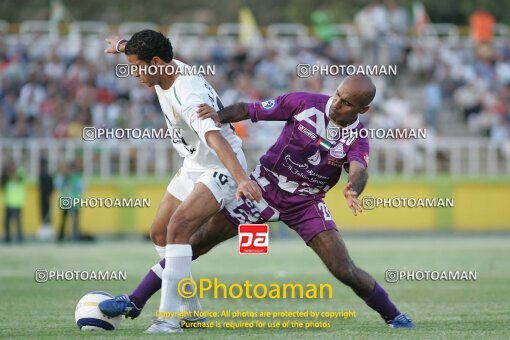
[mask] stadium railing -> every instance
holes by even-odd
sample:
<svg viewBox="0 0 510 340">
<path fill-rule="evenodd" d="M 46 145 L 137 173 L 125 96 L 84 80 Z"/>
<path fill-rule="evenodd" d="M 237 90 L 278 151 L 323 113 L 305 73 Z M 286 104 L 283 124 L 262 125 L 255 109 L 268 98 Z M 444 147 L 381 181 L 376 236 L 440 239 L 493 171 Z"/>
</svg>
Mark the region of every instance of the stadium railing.
<svg viewBox="0 0 510 340">
<path fill-rule="evenodd" d="M 126 22 L 119 25 L 118 32 L 120 36 L 130 36 L 137 32 L 145 29 L 149 29 L 158 31 L 159 30 L 159 26 L 155 23 L 151 22 Z"/>
<path fill-rule="evenodd" d="M 494 44 L 497 46 L 505 46 L 510 38 L 510 29 L 508 25 L 501 23 L 496 23 L 494 27 L 494 34 L 495 32 L 494 40 Z"/>
<path fill-rule="evenodd" d="M 293 46 L 297 43 L 301 46 L 308 46 L 310 43 L 310 37 L 308 33 L 308 29 L 306 25 L 295 23 L 275 23 L 267 26 L 267 41 L 280 47 L 287 48 Z"/>
<path fill-rule="evenodd" d="M 69 35 L 79 36 L 86 35 L 96 35 L 101 37 L 106 36 L 110 32 L 110 28 L 108 24 L 104 22 L 100 21 L 75 21 L 69 25 Z"/>
<path fill-rule="evenodd" d="M 436 46 L 441 39 L 451 45 L 457 45 L 460 40 L 459 28 L 455 25 L 446 23 L 438 23 L 436 24 L 428 24 L 425 29 L 423 39 L 426 44 L 432 46 Z"/>
<path fill-rule="evenodd" d="M 85 176 L 107 178 L 115 176 L 134 176 L 138 177 L 165 176 L 178 170 L 182 162 L 177 153 L 173 151 L 171 144 L 163 140 L 122 140 L 88 141 L 73 139 L 0 139 L 0 168 L 12 161 L 25 168 L 32 179 L 36 179 L 39 172 L 39 159 L 44 156 L 49 162 L 51 171 L 57 171 L 59 167 L 66 162 L 77 160 L 82 164 Z M 496 143 L 483 138 L 435 138 L 431 140 L 372 140 L 369 165 L 371 174 L 386 176 L 400 176 L 411 178 L 416 176 L 433 177 L 440 175 L 483 177 L 498 176 L 508 176 L 510 172 L 510 143 Z M 245 142 L 245 152 L 252 168 L 265 150 Z"/>
<path fill-rule="evenodd" d="M 242 29 L 241 24 L 237 23 L 225 23 L 219 25 L 216 34 L 218 39 L 224 44 L 229 45 L 233 47 L 237 45 L 241 41 L 242 33 Z M 251 33 L 249 38 L 251 47 L 259 48 L 263 46 L 263 40 L 261 32 L 256 28 L 254 27 Z"/>
<path fill-rule="evenodd" d="M 79 32 L 85 34 L 93 33 L 94 29 L 100 31 L 101 39 L 106 34 L 118 34 L 127 37 L 140 30 L 145 29 L 160 30 L 167 33 L 174 40 L 183 37 L 190 38 L 194 37 L 221 39 L 231 36 L 237 29 L 234 25 L 240 24 L 223 24 L 213 29 L 201 23 L 175 23 L 169 26 L 157 24 L 153 22 L 125 22 L 116 27 L 103 22 L 98 22 L 94 28 L 94 22 L 74 22 L 67 25 L 56 26 L 49 21 L 37 20 L 22 21 L 19 25 L 9 25 L 7 21 L 0 20 L 0 33 L 15 32 L 11 30 L 19 26 L 19 34 L 24 38 L 36 36 L 50 37 L 54 40 L 68 33 L 75 35 Z M 297 43 L 301 46 L 310 46 L 313 40 L 309 33 L 309 27 L 299 23 L 274 23 L 264 27 L 258 27 L 261 40 L 285 48 Z M 427 47 L 436 48 L 440 42 L 451 45 L 461 44 L 472 47 L 472 41 L 466 34 L 467 30 L 463 26 L 462 35 L 458 26 L 447 23 L 429 23 L 425 28 L 424 37 L 414 37 L 408 34 L 408 37 L 423 42 Z M 357 33 L 352 24 L 347 23 L 332 25 L 336 42 L 340 41 L 355 49 L 359 47 L 360 41 Z M 506 24 L 497 23 L 494 28 L 495 35 L 494 40 L 495 45 L 500 46 L 507 42 L 510 37 L 510 29 Z"/>
<path fill-rule="evenodd" d="M 361 42 L 357 34 L 355 26 L 350 24 L 336 24 L 332 26 L 332 30 L 334 34 L 333 42 L 345 41 L 350 48 L 356 49 L 361 46 Z"/>
<path fill-rule="evenodd" d="M 177 38 L 196 39 L 201 39 L 207 35 L 208 29 L 208 25 L 201 23 L 182 23 L 176 22 L 170 26 L 167 35 Z"/>
</svg>

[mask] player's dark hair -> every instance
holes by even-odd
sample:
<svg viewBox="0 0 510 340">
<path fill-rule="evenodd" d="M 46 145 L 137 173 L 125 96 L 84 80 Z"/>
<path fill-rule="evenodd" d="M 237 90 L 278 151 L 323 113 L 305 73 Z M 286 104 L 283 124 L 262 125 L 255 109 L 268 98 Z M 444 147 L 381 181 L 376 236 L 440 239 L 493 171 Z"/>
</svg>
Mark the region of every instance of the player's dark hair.
<svg viewBox="0 0 510 340">
<path fill-rule="evenodd" d="M 173 57 L 173 49 L 169 39 L 160 32 L 158 32 L 151 30 L 143 30 L 134 34 L 125 46 L 125 55 L 136 55 L 139 59 L 148 63 L 156 56 L 166 62 L 172 61 Z"/>
</svg>

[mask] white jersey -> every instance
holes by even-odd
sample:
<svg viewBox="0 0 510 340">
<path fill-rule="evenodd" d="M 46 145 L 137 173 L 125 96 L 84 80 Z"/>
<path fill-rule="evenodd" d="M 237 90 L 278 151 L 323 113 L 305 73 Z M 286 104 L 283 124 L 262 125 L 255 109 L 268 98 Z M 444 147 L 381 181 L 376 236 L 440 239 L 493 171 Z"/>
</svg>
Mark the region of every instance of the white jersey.
<svg viewBox="0 0 510 340">
<path fill-rule="evenodd" d="M 214 151 L 208 145 L 205 139 L 206 131 L 220 131 L 238 157 L 244 159 L 241 139 L 236 135 L 230 124 L 223 124 L 219 129 L 211 118 L 201 120 L 197 115 L 199 105 L 205 103 L 211 106 L 217 111 L 223 107 L 217 94 L 210 84 L 201 76 L 187 75 L 180 75 L 168 90 L 164 90 L 158 85 L 154 86 L 168 127 L 171 131 L 173 146 L 180 155 L 185 158 L 183 166 L 190 169 L 203 170 L 225 167 Z M 187 65 L 177 60 L 173 61 L 181 67 Z"/>
</svg>

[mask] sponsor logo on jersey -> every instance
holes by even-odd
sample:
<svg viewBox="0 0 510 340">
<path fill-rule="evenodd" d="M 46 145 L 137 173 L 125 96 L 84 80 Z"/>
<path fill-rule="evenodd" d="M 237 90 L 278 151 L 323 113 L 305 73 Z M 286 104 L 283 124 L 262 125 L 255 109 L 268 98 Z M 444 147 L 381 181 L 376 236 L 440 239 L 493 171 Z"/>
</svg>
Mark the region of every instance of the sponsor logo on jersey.
<svg viewBox="0 0 510 340">
<path fill-rule="evenodd" d="M 328 158 L 328 165 L 331 165 L 337 167 L 343 167 L 341 166 L 345 163 L 342 161 L 340 161 L 334 158 Z"/>
<path fill-rule="evenodd" d="M 268 100 L 266 101 L 260 103 L 262 104 L 260 104 L 263 109 L 267 111 L 268 110 L 272 109 L 275 106 L 276 102 L 275 100 Z"/>
<path fill-rule="evenodd" d="M 320 152 L 318 149 L 315 154 L 308 158 L 308 162 L 313 165 L 315 166 L 319 164 L 321 161 Z"/>
<path fill-rule="evenodd" d="M 294 162 L 291 158 L 289 154 L 285 158 L 285 163 L 282 165 L 286 168 L 289 169 L 292 174 L 299 177 L 304 180 L 308 182 L 321 185 L 325 185 L 328 181 L 329 177 L 321 175 L 315 172 L 311 169 L 308 169 L 309 165 L 307 163 L 301 164 Z M 283 188 L 280 183 L 279 185 L 282 189 Z M 275 175 L 278 176 L 280 175 Z"/>
<path fill-rule="evenodd" d="M 308 169 L 308 164 L 300 164 L 293 161 L 292 160 L 290 155 L 287 155 L 285 158 L 286 164 L 289 169 L 293 166 L 297 167 L 299 169 Z"/>
<path fill-rule="evenodd" d="M 340 159 L 346 156 L 346 153 L 344 152 L 343 143 L 342 145 L 341 143 L 330 149 L 330 154 L 332 157 Z"/>
<path fill-rule="evenodd" d="M 299 123 L 298 130 L 300 131 L 305 135 L 311 139 L 314 140 L 317 138 L 317 135 L 310 130 L 304 126 L 300 124 Z"/>
</svg>

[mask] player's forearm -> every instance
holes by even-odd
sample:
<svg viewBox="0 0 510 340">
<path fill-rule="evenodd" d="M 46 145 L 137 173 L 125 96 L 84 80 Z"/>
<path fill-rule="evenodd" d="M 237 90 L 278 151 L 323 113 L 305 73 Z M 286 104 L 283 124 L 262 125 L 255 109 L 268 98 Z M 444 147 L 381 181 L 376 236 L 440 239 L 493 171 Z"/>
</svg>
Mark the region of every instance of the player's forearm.
<svg viewBox="0 0 510 340">
<path fill-rule="evenodd" d="M 352 189 L 356 192 L 358 196 L 362 193 L 365 187 L 368 180 L 368 174 L 365 168 L 359 168 L 353 171 L 350 171 L 349 178 L 349 182 L 353 183 L 352 184 Z"/>
<path fill-rule="evenodd" d="M 220 160 L 230 173 L 238 185 L 244 180 L 249 180 L 248 176 L 242 167 L 240 163 L 230 145 L 221 134 L 217 131 L 210 131 L 206 133 L 205 138 L 209 146 L 215 151 L 218 156 Z"/>
<path fill-rule="evenodd" d="M 242 103 L 233 104 L 222 109 L 218 111 L 218 115 L 222 124 L 227 123 L 236 122 L 244 120 L 249 119 L 248 104 L 240 102 Z"/>
</svg>

